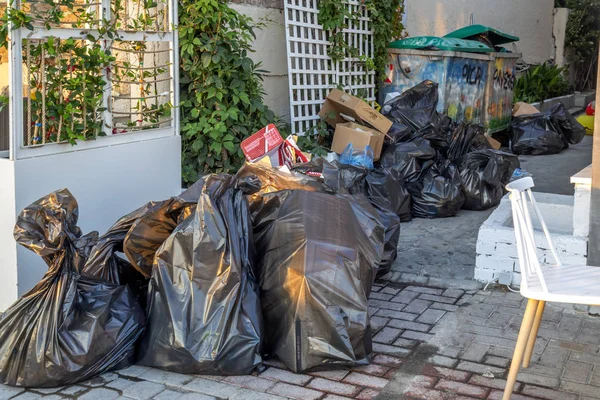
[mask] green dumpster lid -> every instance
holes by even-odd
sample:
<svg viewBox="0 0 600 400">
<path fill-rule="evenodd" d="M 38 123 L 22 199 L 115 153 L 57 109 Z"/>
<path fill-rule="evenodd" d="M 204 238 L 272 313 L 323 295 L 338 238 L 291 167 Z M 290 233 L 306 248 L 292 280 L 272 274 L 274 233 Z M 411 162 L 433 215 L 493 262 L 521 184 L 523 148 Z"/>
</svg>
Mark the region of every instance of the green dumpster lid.
<svg viewBox="0 0 600 400">
<path fill-rule="evenodd" d="M 389 47 L 399 49 L 416 49 L 423 50 L 430 49 L 451 51 L 472 52 L 491 52 L 495 50 L 482 43 L 476 41 L 453 38 L 446 38 L 431 36 L 418 36 L 416 37 L 411 37 L 390 43 Z"/>
<path fill-rule="evenodd" d="M 451 32 L 444 36 L 446 38 L 473 39 L 481 35 L 485 35 L 491 42 L 495 46 L 507 43 L 519 41 L 519 37 L 513 36 L 490 27 L 479 25 L 470 25 Z"/>
</svg>

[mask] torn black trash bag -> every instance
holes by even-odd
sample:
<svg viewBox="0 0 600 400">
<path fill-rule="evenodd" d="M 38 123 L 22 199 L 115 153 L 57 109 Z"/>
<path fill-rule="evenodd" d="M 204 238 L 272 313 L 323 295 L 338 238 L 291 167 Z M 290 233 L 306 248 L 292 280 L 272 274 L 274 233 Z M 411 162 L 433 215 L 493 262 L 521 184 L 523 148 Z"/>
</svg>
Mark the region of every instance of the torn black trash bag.
<svg viewBox="0 0 600 400">
<path fill-rule="evenodd" d="M 440 160 L 433 165 L 424 173 L 422 178 L 415 182 L 408 183 L 407 188 L 412 197 L 412 212 L 414 217 L 429 218 L 441 218 L 455 216 L 463 205 L 464 199 L 461 188 L 461 179 L 460 174 L 455 165 L 448 161 L 442 161 Z"/>
<path fill-rule="evenodd" d="M 559 127 L 569 144 L 576 144 L 582 141 L 586 134 L 586 130 L 568 111 L 562 103 L 557 103 L 552 108 L 550 112 L 555 125 Z"/>
<path fill-rule="evenodd" d="M 527 115 L 516 116 L 511 123 L 511 148 L 512 152 L 518 155 L 545 155 L 556 154 L 569 147 L 566 136 L 562 134 L 561 129 L 556 119 L 553 119 L 550 112 Z"/>
<path fill-rule="evenodd" d="M 461 158 L 470 152 L 479 150 L 492 149 L 486 136 L 484 128 L 480 125 L 470 124 L 464 122 L 457 125 L 453 131 L 450 145 L 447 154 L 447 158 L 455 162 L 460 162 Z"/>
<path fill-rule="evenodd" d="M 390 210 L 399 217 L 401 222 L 408 222 L 412 220 L 410 196 L 404 185 L 403 179 L 396 176 L 394 170 L 385 170 L 381 168 L 369 172 L 365 179 L 365 194 L 372 204 L 382 208 Z"/>
<path fill-rule="evenodd" d="M 393 170 L 396 177 L 407 183 L 414 182 L 420 179 L 423 173 L 432 165 L 437 156 L 437 153 L 428 140 L 421 138 L 417 138 L 407 142 L 402 142 L 391 145 L 386 148 L 381 156 L 380 163 L 384 170 Z"/>
<path fill-rule="evenodd" d="M 393 144 L 404 140 L 408 137 L 409 132 L 414 133 L 431 126 L 439 130 L 443 119 L 437 111 L 438 97 L 438 84 L 428 80 L 426 80 L 412 88 L 405 91 L 400 95 L 385 103 L 382 109 L 382 114 L 392 121 L 394 124 L 391 130 L 388 134 L 392 139 Z"/>
<path fill-rule="evenodd" d="M 352 198 L 315 192 L 293 190 L 267 194 L 251 206 L 257 232 L 257 252 L 259 256 L 261 301 L 265 323 L 265 353 L 280 360 L 292 371 L 299 372 L 320 368 L 349 367 L 368 364 L 372 354 L 371 330 L 368 306 L 368 299 L 377 269 L 372 261 L 381 255 L 361 227 L 371 222 L 358 220 L 365 215 L 355 212 Z"/>
<path fill-rule="evenodd" d="M 52 193 L 28 206 L 19 214 L 13 234 L 18 243 L 40 255 L 49 266 L 48 272 L 38 284 L 3 313 L 0 322 L 0 379 L 4 384 L 27 387 L 56 387 L 86 380 L 131 360 L 134 354 L 134 344 L 144 330 L 145 315 L 130 287 L 113 283 L 100 278 L 79 273 L 98 237 L 96 231 L 84 236 L 77 226 L 78 206 L 76 201 L 68 190 L 64 189 Z"/>
<path fill-rule="evenodd" d="M 181 373 L 219 375 L 241 375 L 250 373 L 261 364 L 260 348 L 262 335 L 262 319 L 254 270 L 255 266 L 252 227 L 244 183 L 228 175 L 211 175 L 205 178 L 205 185 L 196 208 L 192 215 L 181 222 L 156 252 L 150 284 L 149 307 L 149 325 L 139 347 L 140 364 Z"/>
</svg>

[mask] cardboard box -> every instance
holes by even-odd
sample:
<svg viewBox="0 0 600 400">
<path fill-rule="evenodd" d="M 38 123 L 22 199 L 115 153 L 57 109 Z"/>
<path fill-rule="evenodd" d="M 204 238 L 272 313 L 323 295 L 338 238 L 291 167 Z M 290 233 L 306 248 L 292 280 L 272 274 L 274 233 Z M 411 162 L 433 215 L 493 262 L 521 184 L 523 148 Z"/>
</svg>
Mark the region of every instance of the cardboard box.
<svg viewBox="0 0 600 400">
<path fill-rule="evenodd" d="M 356 97 L 334 88 L 328 95 L 326 100 L 322 106 L 319 115 L 324 120 L 333 127 L 337 125 L 352 121 L 362 125 L 369 126 L 384 134 L 388 132 L 393 123 L 374 109 L 368 104 Z"/>
<path fill-rule="evenodd" d="M 384 142 L 385 135 L 375 129 L 351 122 L 337 124 L 332 143 L 332 151 L 338 154 L 342 153 L 349 143 L 352 143 L 355 149 L 364 149 L 368 145 L 370 145 L 374 153 L 374 161 L 379 160 Z"/>
<path fill-rule="evenodd" d="M 516 116 L 535 114 L 540 112 L 537 108 L 527 103 L 523 102 L 517 102 L 513 107 L 513 116 L 518 117 Z"/>
<path fill-rule="evenodd" d="M 498 141 L 494 139 L 490 136 L 488 136 L 487 139 L 489 143 L 493 149 L 498 150 L 501 148 L 501 143 Z"/>
</svg>

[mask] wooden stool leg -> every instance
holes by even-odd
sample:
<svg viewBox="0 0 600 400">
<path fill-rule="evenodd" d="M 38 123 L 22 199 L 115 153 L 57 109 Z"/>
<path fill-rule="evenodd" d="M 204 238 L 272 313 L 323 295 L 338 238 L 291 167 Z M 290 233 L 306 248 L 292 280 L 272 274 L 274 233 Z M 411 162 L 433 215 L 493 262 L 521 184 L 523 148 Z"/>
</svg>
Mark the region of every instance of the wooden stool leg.
<svg viewBox="0 0 600 400">
<path fill-rule="evenodd" d="M 545 301 L 539 301 L 537 308 L 535 318 L 531 330 L 525 351 L 524 356 L 522 367 L 526 369 L 529 365 L 538 333 L 539 329 L 542 319 L 545 307 Z"/>
<path fill-rule="evenodd" d="M 511 364 L 503 397 L 503 400 L 510 400 L 514 387 L 520 366 L 523 359 L 524 351 L 528 341 L 539 301 L 533 299 L 529 299 L 521 326 Z"/>
</svg>

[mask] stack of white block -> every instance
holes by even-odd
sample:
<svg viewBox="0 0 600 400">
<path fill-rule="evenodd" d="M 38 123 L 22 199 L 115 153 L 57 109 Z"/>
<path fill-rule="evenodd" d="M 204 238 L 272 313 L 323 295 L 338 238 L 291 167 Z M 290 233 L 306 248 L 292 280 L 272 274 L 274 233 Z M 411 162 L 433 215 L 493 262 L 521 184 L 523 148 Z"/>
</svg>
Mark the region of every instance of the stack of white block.
<svg viewBox="0 0 600 400">
<path fill-rule="evenodd" d="M 520 270 L 517 252 L 515 236 L 512 221 L 512 211 L 510 202 L 506 196 L 498 207 L 482 225 L 479 231 L 476 252 L 476 263 L 474 279 L 485 283 L 500 280 L 510 279 L 512 285 L 520 285 Z M 573 196 L 568 196 L 540 193 L 535 193 L 535 197 L 542 214 L 548 226 L 560 259 L 563 264 L 585 265 L 587 260 L 587 237 L 573 235 Z M 536 242 L 540 263 L 553 265 L 554 261 L 546 240 L 534 216 L 532 216 Z"/>
</svg>

